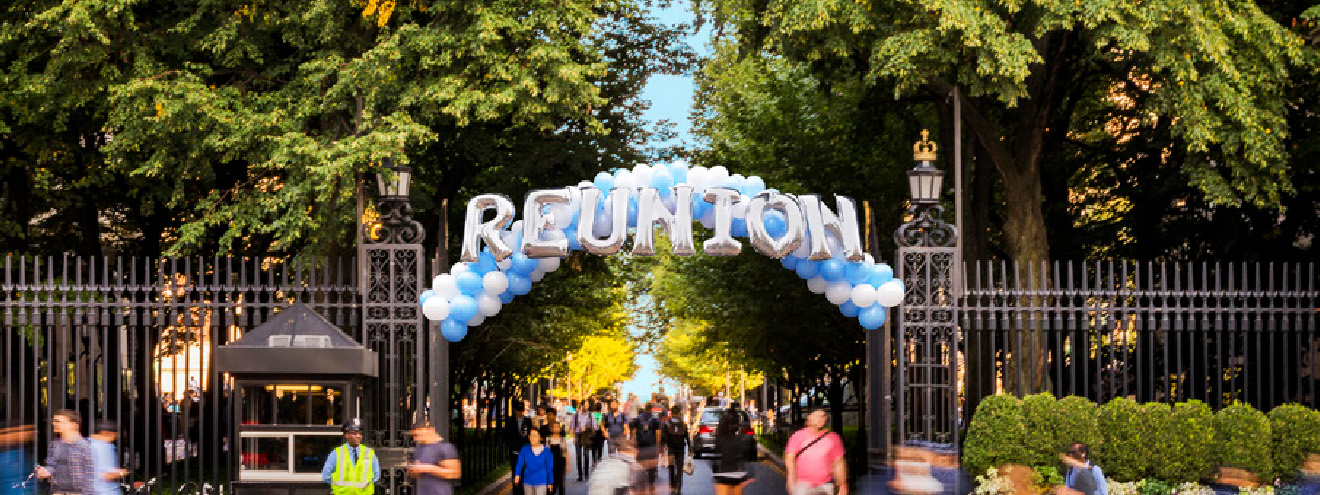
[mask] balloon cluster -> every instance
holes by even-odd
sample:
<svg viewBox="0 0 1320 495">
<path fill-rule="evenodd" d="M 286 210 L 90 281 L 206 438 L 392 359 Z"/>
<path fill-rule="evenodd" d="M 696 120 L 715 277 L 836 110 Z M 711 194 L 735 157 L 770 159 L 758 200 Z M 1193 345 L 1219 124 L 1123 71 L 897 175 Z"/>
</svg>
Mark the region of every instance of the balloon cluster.
<svg viewBox="0 0 1320 495">
<path fill-rule="evenodd" d="M 584 249 L 578 233 L 580 215 L 595 213 L 582 227 L 591 229 L 591 237 L 602 238 L 586 250 L 600 254 L 614 252 L 623 244 L 623 196 L 627 196 L 626 229 L 637 229 L 640 194 L 624 194 L 615 200 L 616 191 L 634 191 L 650 187 L 667 209 L 673 212 L 679 199 L 674 186 L 691 186 L 691 217 L 709 229 L 715 229 L 717 208 L 707 199 L 706 190 L 729 189 L 738 192 L 732 203 L 732 237 L 746 238 L 764 252 L 776 251 L 768 243 L 786 244 L 795 232 L 803 236 L 802 219 L 787 216 L 801 214 L 792 198 L 780 206 L 753 199 L 765 192 L 777 193 L 759 177 L 730 174 L 724 166 L 690 168 L 684 162 L 668 164 L 646 165 L 597 174 L 592 182 L 581 182 L 576 190 L 597 190 L 607 194 L 574 194 L 542 207 L 537 216 L 553 228 L 541 230 L 540 240 L 567 242 L 569 251 Z M 441 321 L 441 334 L 450 341 L 462 340 L 469 327 L 479 325 L 515 297 L 529 293 L 532 284 L 559 267 L 560 257 L 530 251 L 535 258 L 518 251 L 498 263 L 488 247 L 482 248 L 476 262 L 456 263 L 449 273 L 435 277 L 432 288 L 421 295 L 422 312 L 428 319 Z M 859 261 L 847 261 L 841 241 L 826 234 L 831 259 L 809 259 L 814 252 L 820 258 L 824 251 L 812 249 L 810 241 L 804 241 L 780 259 L 784 267 L 795 271 L 813 292 L 823 294 L 848 317 L 857 317 L 864 328 L 875 330 L 885 322 L 886 308 L 898 305 L 904 296 L 904 287 L 887 264 L 874 262 L 870 255 Z M 507 246 L 521 246 L 525 231 L 522 219 L 497 232 Z M 706 254 L 733 255 L 741 251 L 740 242 L 705 243 Z M 653 235 L 638 235 L 634 242 L 650 255 Z M 749 234 L 748 218 L 751 205 L 761 206 L 752 212 L 755 230 Z M 659 208 L 653 202 L 643 201 L 640 208 Z M 477 243 L 467 247 L 475 254 Z M 676 241 L 676 254 L 682 254 Z M 763 224 L 765 236 L 758 231 Z M 644 217 L 655 218 L 647 211 Z"/>
</svg>

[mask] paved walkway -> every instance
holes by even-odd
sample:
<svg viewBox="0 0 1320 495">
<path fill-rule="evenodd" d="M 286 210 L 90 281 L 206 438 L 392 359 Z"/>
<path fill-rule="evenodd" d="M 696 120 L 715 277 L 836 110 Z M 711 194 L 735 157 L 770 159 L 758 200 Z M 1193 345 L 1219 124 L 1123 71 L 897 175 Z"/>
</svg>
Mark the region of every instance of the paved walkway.
<svg viewBox="0 0 1320 495">
<path fill-rule="evenodd" d="M 785 482 L 785 475 L 781 469 L 770 462 L 763 459 L 752 466 L 753 481 L 743 491 L 743 495 L 786 495 Z M 711 470 L 711 461 L 707 459 L 697 459 L 694 463 L 694 474 L 684 476 L 681 495 L 713 495 L 714 491 Z M 567 477 L 566 495 L 587 495 L 587 481 L 576 482 L 576 472 L 570 472 Z M 660 466 L 653 495 L 669 495 L 669 484 L 668 467 Z M 506 487 L 500 491 L 500 495 L 509 495 L 510 489 Z"/>
</svg>

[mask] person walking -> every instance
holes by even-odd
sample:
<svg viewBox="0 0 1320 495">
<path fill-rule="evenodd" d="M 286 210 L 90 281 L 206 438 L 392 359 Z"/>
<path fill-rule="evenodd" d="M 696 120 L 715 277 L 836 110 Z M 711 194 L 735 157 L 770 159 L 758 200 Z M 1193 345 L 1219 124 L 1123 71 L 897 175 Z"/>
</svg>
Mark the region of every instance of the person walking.
<svg viewBox="0 0 1320 495">
<path fill-rule="evenodd" d="M 644 470 L 646 475 L 646 484 L 645 491 L 651 492 L 657 478 L 658 468 L 658 452 L 661 439 L 661 425 L 659 419 L 655 417 L 651 411 L 653 407 L 651 403 L 647 403 L 643 411 L 634 418 L 629 426 L 637 447 L 637 459 Z"/>
<path fill-rule="evenodd" d="M 532 428 L 531 419 L 524 417 L 524 407 L 521 401 L 513 404 L 513 408 L 502 429 L 501 436 L 504 444 L 509 453 L 509 466 L 517 466 L 518 456 L 522 446 L 526 444 L 528 435 Z M 524 495 L 522 484 L 514 483 L 511 489 L 511 495 Z"/>
<path fill-rule="evenodd" d="M 668 471 L 671 495 L 677 495 L 681 493 L 684 471 L 683 464 L 686 458 L 686 452 L 690 445 L 690 439 L 688 426 L 682 419 L 682 406 L 675 405 L 670 408 L 670 415 L 664 424 L 662 438 L 668 461 Z"/>
<path fill-rule="evenodd" d="M 98 495 L 117 495 L 121 494 L 119 481 L 127 475 L 127 471 L 119 468 L 118 458 L 114 444 L 118 434 L 118 427 L 115 422 L 103 420 L 97 423 L 95 432 L 89 439 L 89 444 L 92 454 L 95 476 L 94 483 L 94 492 Z"/>
<path fill-rule="evenodd" d="M 542 442 L 542 438 L 539 430 L 532 430 L 528 437 L 529 443 L 522 447 L 518 458 L 518 462 L 513 471 L 513 477 L 514 483 L 522 483 L 526 495 L 546 495 L 553 492 L 554 482 L 554 454 Z"/>
<path fill-rule="evenodd" d="M 839 435 L 827 429 L 828 413 L 823 409 L 817 408 L 809 413 L 806 419 L 806 426 L 792 435 L 787 444 L 783 456 L 786 469 L 786 488 L 789 495 L 848 495 L 847 470 L 844 447 Z"/>
<path fill-rule="evenodd" d="M 715 452 L 719 456 L 713 463 L 712 467 L 715 495 L 740 495 L 745 486 L 752 481 L 751 467 L 748 461 L 749 449 L 754 449 L 750 436 L 742 434 L 740 413 L 734 408 L 729 408 L 724 411 L 720 418 L 715 431 Z"/>
<path fill-rule="evenodd" d="M 1107 483 L 1100 467 L 1093 464 L 1089 458 L 1089 449 L 1086 443 L 1074 442 L 1066 454 L 1061 454 L 1060 459 L 1069 467 L 1065 479 L 1065 487 L 1076 490 L 1086 495 L 1108 495 Z"/>
<path fill-rule="evenodd" d="M 609 444 L 609 454 L 617 453 L 617 443 L 627 438 L 628 434 L 627 430 L 628 424 L 628 420 L 627 415 L 623 414 L 621 405 L 617 400 L 610 403 L 611 411 L 604 418 L 606 429 L 606 434 Z"/>
<path fill-rule="evenodd" d="M 53 431 L 59 437 L 51 441 L 45 466 L 36 466 L 35 473 L 38 478 L 50 481 L 51 495 L 94 495 L 94 486 L 95 468 L 89 443 L 80 433 L 81 416 L 75 411 L 65 409 L 56 412 L 53 416 L 51 423 Z"/>
<path fill-rule="evenodd" d="M 577 411 L 574 415 L 571 424 L 571 428 L 574 438 L 574 447 L 577 460 L 577 481 L 583 481 L 590 471 L 592 442 L 594 434 L 598 427 L 587 405 L 579 402 L 576 406 Z"/>
<path fill-rule="evenodd" d="M 606 436 L 607 436 L 603 420 L 606 412 L 603 403 L 593 399 L 592 404 L 590 409 L 595 426 L 592 432 L 591 457 L 591 465 L 594 467 L 601 460 L 604 450 Z"/>
<path fill-rule="evenodd" d="M 636 449 L 634 444 L 630 439 L 624 438 L 614 442 L 617 452 L 602 461 L 592 473 L 587 488 L 587 495 L 640 495 L 641 488 L 644 484 L 644 473 L 636 458 Z"/>
<path fill-rule="evenodd" d="M 415 423 L 411 433 L 416 446 L 413 455 L 413 460 L 408 469 L 408 475 L 417 480 L 414 495 L 453 495 L 454 481 L 460 479 L 462 474 L 461 463 L 456 447 L 451 443 L 444 440 L 428 420 L 423 419 Z"/>
<path fill-rule="evenodd" d="M 330 485 L 332 495 L 373 495 L 376 483 L 380 482 L 381 474 L 380 463 L 373 449 L 362 445 L 363 434 L 360 420 L 355 418 L 342 427 L 345 443 L 335 448 L 327 457 L 321 472 L 322 481 Z"/>
<path fill-rule="evenodd" d="M 559 494 L 566 493 L 564 488 L 568 467 L 571 463 L 568 458 L 570 456 L 569 441 L 563 423 L 557 422 L 551 423 L 550 434 L 544 442 L 549 446 L 554 457 L 554 485 L 553 492 Z"/>
</svg>

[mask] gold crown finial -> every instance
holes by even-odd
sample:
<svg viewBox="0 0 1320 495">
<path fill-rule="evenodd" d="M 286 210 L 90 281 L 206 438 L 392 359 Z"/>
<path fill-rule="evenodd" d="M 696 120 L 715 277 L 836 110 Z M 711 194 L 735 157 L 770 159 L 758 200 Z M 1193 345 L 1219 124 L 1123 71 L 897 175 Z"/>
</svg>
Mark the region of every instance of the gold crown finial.
<svg viewBox="0 0 1320 495">
<path fill-rule="evenodd" d="M 919 161 L 934 161 L 938 158 L 936 153 L 938 148 L 936 144 L 929 140 L 929 130 L 923 129 L 921 132 L 922 140 L 914 144 L 914 160 Z"/>
</svg>

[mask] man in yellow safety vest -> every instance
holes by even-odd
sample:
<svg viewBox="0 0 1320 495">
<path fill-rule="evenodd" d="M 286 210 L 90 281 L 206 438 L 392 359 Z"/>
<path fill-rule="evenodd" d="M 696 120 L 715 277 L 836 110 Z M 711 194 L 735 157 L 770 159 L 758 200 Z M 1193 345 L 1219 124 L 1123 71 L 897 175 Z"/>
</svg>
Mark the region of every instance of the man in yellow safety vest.
<svg viewBox="0 0 1320 495">
<path fill-rule="evenodd" d="M 331 494 L 336 495 L 373 495 L 375 485 L 381 478 L 380 464 L 372 448 L 361 445 L 363 436 L 360 420 L 354 419 L 342 427 L 346 443 L 333 450 L 328 456 L 322 470 L 322 481 L 331 485 Z"/>
</svg>

